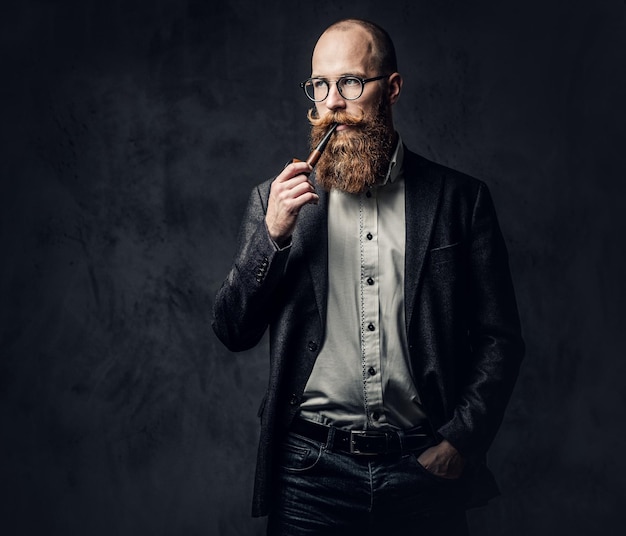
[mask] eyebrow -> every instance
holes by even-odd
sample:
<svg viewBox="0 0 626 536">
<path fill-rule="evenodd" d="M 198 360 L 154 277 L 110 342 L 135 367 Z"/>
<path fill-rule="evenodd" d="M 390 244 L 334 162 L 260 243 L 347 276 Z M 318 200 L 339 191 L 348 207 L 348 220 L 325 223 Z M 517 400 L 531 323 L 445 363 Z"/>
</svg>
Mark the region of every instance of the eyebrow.
<svg viewBox="0 0 626 536">
<path fill-rule="evenodd" d="M 342 74 L 340 74 L 337 78 L 337 79 L 342 77 L 351 76 L 352 76 L 365 79 L 368 76 L 361 72 L 346 72 Z M 327 80 L 329 78 L 321 75 L 313 75 L 312 73 L 311 78 L 319 78 Z"/>
</svg>

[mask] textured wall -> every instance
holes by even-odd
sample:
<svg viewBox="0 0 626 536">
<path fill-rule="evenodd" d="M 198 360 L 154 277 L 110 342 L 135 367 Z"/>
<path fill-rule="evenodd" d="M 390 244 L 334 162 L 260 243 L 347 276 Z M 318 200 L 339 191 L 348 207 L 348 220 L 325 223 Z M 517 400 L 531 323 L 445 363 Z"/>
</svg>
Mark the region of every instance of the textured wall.
<svg viewBox="0 0 626 536">
<path fill-rule="evenodd" d="M 597 534 L 610 529 L 626 499 L 624 345 L 619 329 L 624 327 L 624 187 L 626 27 L 624 1 L 414 1 L 348 3 L 240 0 L 216 5 L 207 0 L 3 1 L 0 16 L 1 67 L 0 252 L 0 531 L 7 534 L 92 535 L 262 535 L 263 521 L 248 518 L 258 428 L 255 414 L 267 375 L 265 347 L 234 356 L 221 347 L 209 327 L 213 296 L 230 263 L 239 221 L 250 187 L 276 172 L 291 156 L 306 156 L 306 104 L 297 83 L 309 75 L 310 51 L 319 33 L 331 22 L 346 15 L 373 18 L 389 30 L 396 42 L 406 86 L 397 111 L 397 124 L 407 144 L 424 155 L 489 182 L 509 246 L 529 353 L 505 422 L 490 456 L 505 495 L 470 517 L 476 534 L 502 535 Z"/>
</svg>

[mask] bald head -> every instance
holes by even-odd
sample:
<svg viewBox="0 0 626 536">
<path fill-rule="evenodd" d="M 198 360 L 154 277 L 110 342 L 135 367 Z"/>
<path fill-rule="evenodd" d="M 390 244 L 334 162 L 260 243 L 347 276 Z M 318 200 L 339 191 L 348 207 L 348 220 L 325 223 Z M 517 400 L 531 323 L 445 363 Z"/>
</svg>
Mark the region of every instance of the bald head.
<svg viewBox="0 0 626 536">
<path fill-rule="evenodd" d="M 397 71 L 397 59 L 394 45 L 389 35 L 383 28 L 372 22 L 360 19 L 343 19 L 333 24 L 327 28 L 320 38 L 332 32 L 352 32 L 356 31 L 362 35 L 359 45 L 363 48 L 363 52 L 369 57 L 370 65 L 373 70 L 390 74 Z"/>
</svg>

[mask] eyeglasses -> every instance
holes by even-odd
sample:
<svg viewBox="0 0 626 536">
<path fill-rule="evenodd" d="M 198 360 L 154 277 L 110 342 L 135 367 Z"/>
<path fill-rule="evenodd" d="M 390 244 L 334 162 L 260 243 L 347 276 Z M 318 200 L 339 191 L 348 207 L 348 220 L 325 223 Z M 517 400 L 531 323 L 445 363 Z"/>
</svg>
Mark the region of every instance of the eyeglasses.
<svg viewBox="0 0 626 536">
<path fill-rule="evenodd" d="M 387 77 L 391 75 L 383 75 L 371 78 L 364 79 L 353 75 L 339 77 L 335 82 L 339 93 L 345 100 L 356 100 L 361 96 L 364 90 L 364 85 L 369 82 L 379 80 Z M 307 97 L 314 102 L 320 102 L 325 100 L 329 94 L 331 81 L 321 78 L 310 78 L 300 83 L 300 86 L 304 91 Z"/>
</svg>

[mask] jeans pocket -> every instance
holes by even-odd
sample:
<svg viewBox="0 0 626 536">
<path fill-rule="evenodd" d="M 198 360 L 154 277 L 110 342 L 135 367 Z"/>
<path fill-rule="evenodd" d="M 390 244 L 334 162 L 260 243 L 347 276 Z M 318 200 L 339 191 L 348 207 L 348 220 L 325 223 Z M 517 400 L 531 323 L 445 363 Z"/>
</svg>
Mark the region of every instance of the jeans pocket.
<svg viewBox="0 0 626 536">
<path fill-rule="evenodd" d="M 314 468 L 321 456 L 323 450 L 321 446 L 294 436 L 290 434 L 281 446 L 280 464 L 282 469 L 288 472 L 297 473 L 308 471 Z"/>
<path fill-rule="evenodd" d="M 445 484 L 452 485 L 460 481 L 461 477 L 451 478 L 447 478 L 433 473 L 424 467 L 418 460 L 418 455 L 413 453 L 413 459 L 418 471 L 434 482 Z"/>
</svg>

